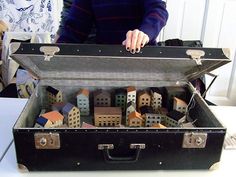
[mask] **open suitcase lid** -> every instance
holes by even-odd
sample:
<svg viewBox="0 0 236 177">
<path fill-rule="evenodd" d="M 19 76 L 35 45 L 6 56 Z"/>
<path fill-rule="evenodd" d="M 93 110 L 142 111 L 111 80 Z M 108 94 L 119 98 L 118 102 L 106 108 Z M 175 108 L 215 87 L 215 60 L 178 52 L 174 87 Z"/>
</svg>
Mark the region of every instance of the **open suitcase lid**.
<svg viewBox="0 0 236 177">
<path fill-rule="evenodd" d="M 146 46 L 137 54 L 132 54 L 126 51 L 124 46 L 113 45 L 69 44 L 44 44 L 22 43 L 12 43 L 10 49 L 11 57 L 23 67 L 28 70 L 34 75 L 41 79 L 48 79 L 52 80 L 65 79 L 93 79 L 97 80 L 101 79 L 106 80 L 140 80 L 173 81 L 192 80 L 225 64 L 230 62 L 229 55 L 230 57 L 229 50 L 225 49 L 207 48 L 166 47 Z"/>
</svg>

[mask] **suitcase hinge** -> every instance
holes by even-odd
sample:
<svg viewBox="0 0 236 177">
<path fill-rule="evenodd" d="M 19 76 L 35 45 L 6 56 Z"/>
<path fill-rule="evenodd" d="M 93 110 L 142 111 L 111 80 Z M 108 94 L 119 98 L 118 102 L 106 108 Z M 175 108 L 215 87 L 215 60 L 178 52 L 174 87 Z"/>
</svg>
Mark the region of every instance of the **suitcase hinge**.
<svg viewBox="0 0 236 177">
<path fill-rule="evenodd" d="M 35 144 L 35 148 L 38 149 L 60 149 L 60 137 L 58 133 L 36 133 L 34 134 Z"/>
<path fill-rule="evenodd" d="M 190 132 L 188 132 L 184 134 L 182 147 L 185 148 L 205 148 L 207 139 L 207 133 Z"/>
<path fill-rule="evenodd" d="M 201 58 L 201 57 L 205 56 L 205 52 L 201 50 L 187 50 L 186 53 L 188 55 L 192 58 L 191 59 L 195 60 L 196 64 L 198 65 L 202 65 Z"/>
<path fill-rule="evenodd" d="M 50 61 L 50 59 L 56 54 L 54 53 L 58 53 L 60 50 L 60 48 L 56 46 L 41 46 L 40 49 L 40 51 L 44 53 L 44 58 L 45 56 L 44 61 Z"/>
</svg>

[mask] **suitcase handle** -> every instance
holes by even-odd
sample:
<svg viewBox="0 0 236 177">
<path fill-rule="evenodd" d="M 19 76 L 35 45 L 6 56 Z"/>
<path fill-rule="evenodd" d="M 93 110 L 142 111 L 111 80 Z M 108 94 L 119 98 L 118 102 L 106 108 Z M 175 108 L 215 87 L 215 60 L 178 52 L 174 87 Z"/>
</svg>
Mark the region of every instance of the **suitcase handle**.
<svg viewBox="0 0 236 177">
<path fill-rule="evenodd" d="M 104 160 L 108 163 L 133 163 L 138 161 L 140 153 L 142 149 L 145 149 L 145 144 L 130 144 L 130 149 L 134 149 L 135 151 L 134 155 L 126 157 L 114 157 L 110 155 L 110 150 L 114 149 L 114 145 L 112 144 L 99 144 L 98 147 L 98 149 L 103 151 Z"/>
</svg>

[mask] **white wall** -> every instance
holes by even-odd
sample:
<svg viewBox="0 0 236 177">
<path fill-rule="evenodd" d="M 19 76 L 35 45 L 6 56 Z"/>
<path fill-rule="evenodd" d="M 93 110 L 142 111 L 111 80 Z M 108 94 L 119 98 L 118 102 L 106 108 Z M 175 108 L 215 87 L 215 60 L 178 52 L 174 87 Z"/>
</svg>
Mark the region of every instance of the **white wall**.
<svg viewBox="0 0 236 177">
<path fill-rule="evenodd" d="M 236 71 L 235 73 L 236 65 L 236 55 L 235 51 L 236 45 L 236 0 L 166 0 L 167 4 L 167 8 L 169 12 L 169 18 L 168 22 L 166 26 L 163 30 L 159 38 L 161 40 L 165 40 L 173 38 L 179 38 L 183 40 L 202 40 L 204 47 L 210 47 L 231 48 L 231 58 L 232 62 L 213 72 L 219 75 L 215 82 L 212 86 L 207 95 L 207 99 L 219 105 L 232 105 L 236 106 L 236 84 Z M 207 83 L 209 83 L 212 78 L 207 77 Z"/>
</svg>

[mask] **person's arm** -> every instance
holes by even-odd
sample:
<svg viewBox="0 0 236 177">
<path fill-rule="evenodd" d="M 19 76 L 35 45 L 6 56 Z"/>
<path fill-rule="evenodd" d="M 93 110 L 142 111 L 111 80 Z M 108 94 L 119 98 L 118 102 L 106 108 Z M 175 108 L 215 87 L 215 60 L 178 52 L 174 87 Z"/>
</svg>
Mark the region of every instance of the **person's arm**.
<svg viewBox="0 0 236 177">
<path fill-rule="evenodd" d="M 153 44 L 156 42 L 156 39 L 158 35 L 161 30 L 165 25 L 168 18 L 168 13 L 166 9 L 166 3 L 161 0 L 143 0 L 144 6 L 144 14 L 142 24 L 141 24 L 139 29 L 136 29 L 132 31 L 128 31 L 127 34 L 126 39 L 123 43 L 123 45 L 126 45 L 126 49 L 132 52 L 132 53 L 139 52 L 141 47 L 148 43 Z"/>
<path fill-rule="evenodd" d="M 91 7 L 91 0 L 74 0 L 67 17 L 66 16 L 64 22 L 60 27 L 60 32 L 58 40 L 57 38 L 57 43 L 82 43 L 86 40 L 91 29 L 91 28 L 93 21 L 93 13 Z"/>
</svg>

